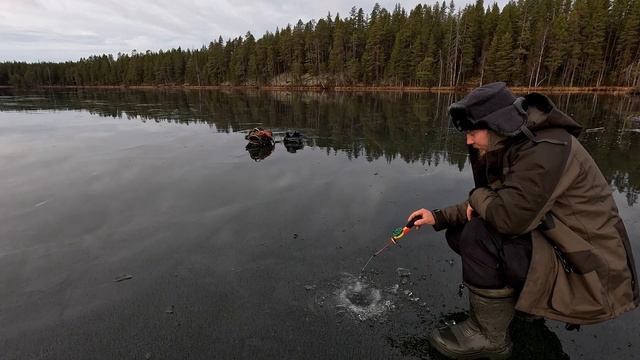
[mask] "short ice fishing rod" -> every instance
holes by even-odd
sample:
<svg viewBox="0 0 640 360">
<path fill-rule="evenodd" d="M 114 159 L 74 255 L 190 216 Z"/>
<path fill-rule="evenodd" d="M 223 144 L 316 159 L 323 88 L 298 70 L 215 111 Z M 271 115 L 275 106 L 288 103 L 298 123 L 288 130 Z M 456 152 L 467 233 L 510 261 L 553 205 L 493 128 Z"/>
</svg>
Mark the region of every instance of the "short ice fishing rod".
<svg viewBox="0 0 640 360">
<path fill-rule="evenodd" d="M 401 238 L 405 235 L 412 229 L 415 224 L 416 220 L 422 219 L 422 215 L 417 215 L 410 220 L 403 228 L 398 227 L 393 230 L 392 236 L 386 244 L 382 248 L 372 255 L 366 263 L 361 270 L 361 274 L 365 269 L 366 267 L 373 258 L 377 256 L 390 246 L 392 245 L 396 245 Z"/>
</svg>

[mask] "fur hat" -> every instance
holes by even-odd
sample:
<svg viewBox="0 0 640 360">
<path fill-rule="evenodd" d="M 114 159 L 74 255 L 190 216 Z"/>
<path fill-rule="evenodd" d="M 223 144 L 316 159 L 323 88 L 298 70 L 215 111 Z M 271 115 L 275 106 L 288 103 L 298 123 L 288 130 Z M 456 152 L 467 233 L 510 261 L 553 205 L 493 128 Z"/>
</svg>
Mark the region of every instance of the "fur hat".
<svg viewBox="0 0 640 360">
<path fill-rule="evenodd" d="M 454 126 L 460 131 L 468 131 L 476 129 L 489 129 L 494 131 L 499 134 L 506 136 L 514 136 L 520 133 L 527 120 L 527 107 L 524 98 L 519 98 L 515 96 L 511 90 L 507 88 L 505 82 L 497 82 L 484 85 L 473 90 L 462 99 L 452 104 L 449 108 L 449 113 Z"/>
</svg>

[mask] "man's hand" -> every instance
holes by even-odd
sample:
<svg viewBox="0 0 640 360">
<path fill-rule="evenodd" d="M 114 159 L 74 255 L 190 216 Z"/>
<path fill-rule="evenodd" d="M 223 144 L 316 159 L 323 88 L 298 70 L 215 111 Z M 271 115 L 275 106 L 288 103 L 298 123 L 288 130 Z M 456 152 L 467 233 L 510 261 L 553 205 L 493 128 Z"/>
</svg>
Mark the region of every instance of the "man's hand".
<svg viewBox="0 0 640 360">
<path fill-rule="evenodd" d="M 427 225 L 433 225 L 435 224 L 435 220 L 433 215 L 432 212 L 426 209 L 422 208 L 422 209 L 417 210 L 412 213 L 407 220 L 408 221 L 419 215 L 422 217 L 422 218 L 415 221 L 414 226 L 419 230 L 420 226 Z"/>
<path fill-rule="evenodd" d="M 474 210 L 468 203 L 466 211 L 466 216 L 468 221 L 472 221 L 471 220 L 473 216 Z"/>
</svg>

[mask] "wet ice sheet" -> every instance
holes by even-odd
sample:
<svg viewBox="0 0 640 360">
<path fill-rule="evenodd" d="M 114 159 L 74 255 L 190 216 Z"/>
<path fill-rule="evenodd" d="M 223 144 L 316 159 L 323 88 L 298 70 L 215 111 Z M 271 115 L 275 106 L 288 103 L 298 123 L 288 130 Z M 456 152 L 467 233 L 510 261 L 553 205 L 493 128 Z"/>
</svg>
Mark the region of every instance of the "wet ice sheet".
<svg viewBox="0 0 640 360">
<path fill-rule="evenodd" d="M 345 273 L 342 279 L 342 285 L 336 292 L 336 308 L 341 308 L 361 320 L 364 320 L 381 317 L 388 311 L 395 307 L 392 300 L 386 297 L 383 291 L 374 287 L 373 285 L 367 282 L 366 278 L 356 276 L 351 274 Z"/>
</svg>

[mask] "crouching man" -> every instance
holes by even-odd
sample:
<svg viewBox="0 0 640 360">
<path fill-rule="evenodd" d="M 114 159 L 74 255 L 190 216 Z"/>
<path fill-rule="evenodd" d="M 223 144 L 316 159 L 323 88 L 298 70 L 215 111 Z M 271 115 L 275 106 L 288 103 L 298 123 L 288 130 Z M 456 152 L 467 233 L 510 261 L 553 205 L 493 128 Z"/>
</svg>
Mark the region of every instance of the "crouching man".
<svg viewBox="0 0 640 360">
<path fill-rule="evenodd" d="M 439 210 L 419 209 L 408 217 L 423 216 L 414 225 L 433 225 L 436 230 L 446 229 L 446 238 L 451 248 L 461 256 L 464 282 L 469 290 L 470 316 L 465 322 L 432 330 L 430 344 L 447 357 L 468 359 L 485 358 L 500 359 L 510 357 L 512 350 L 509 329 L 515 310 L 576 325 L 596 323 L 611 319 L 638 306 L 640 302 L 635 267 L 628 236 L 615 204 L 609 185 L 593 160 L 577 139 L 582 126 L 561 111 L 544 95 L 533 93 L 518 98 L 502 83 L 494 83 L 477 88 L 449 108 L 451 119 L 457 129 L 465 133 L 475 185 L 466 202 Z"/>
</svg>

